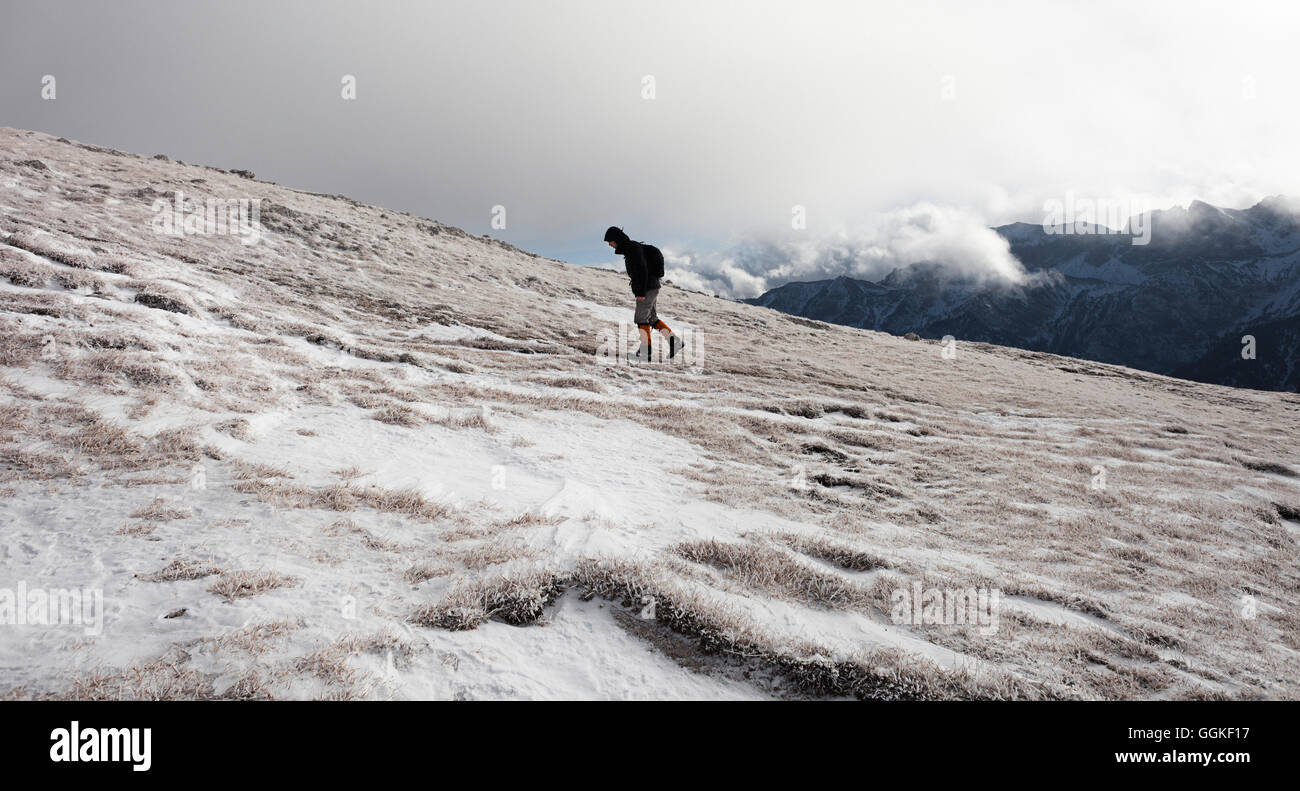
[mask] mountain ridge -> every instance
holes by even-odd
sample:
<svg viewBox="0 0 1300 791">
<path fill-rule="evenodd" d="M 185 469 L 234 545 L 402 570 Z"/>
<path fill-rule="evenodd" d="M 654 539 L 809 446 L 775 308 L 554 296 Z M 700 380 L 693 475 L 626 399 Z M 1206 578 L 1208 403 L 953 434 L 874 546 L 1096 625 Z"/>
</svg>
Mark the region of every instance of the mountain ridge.
<svg viewBox="0 0 1300 791">
<path fill-rule="evenodd" d="M 842 277 L 782 285 L 746 302 L 809 318 L 886 332 L 999 344 L 1127 366 L 1216 384 L 1293 392 L 1300 388 L 1300 347 L 1294 342 L 1300 323 L 1300 201 L 1272 195 L 1243 210 L 1221 209 L 1197 200 L 1188 207 L 1150 212 L 1151 243 L 1136 246 L 1133 233 L 1059 234 L 1051 227 L 1017 222 L 995 228 L 1030 277 L 1022 284 L 958 276 L 933 261 L 896 268 L 878 282 Z M 1240 358 L 1243 336 L 1257 336 L 1256 360 Z M 1227 353 L 1236 338 L 1236 358 Z M 1266 364 L 1251 365 L 1267 354 Z"/>
</svg>

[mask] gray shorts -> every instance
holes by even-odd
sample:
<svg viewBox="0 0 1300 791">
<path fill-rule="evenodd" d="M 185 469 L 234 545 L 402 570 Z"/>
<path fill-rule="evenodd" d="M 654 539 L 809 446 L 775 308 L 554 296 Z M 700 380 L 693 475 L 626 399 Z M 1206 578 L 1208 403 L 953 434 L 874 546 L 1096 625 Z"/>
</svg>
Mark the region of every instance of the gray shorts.
<svg viewBox="0 0 1300 791">
<path fill-rule="evenodd" d="M 643 300 L 636 301 L 635 306 L 634 323 L 638 325 L 654 325 L 659 321 L 656 310 L 656 305 L 659 289 L 655 288 L 647 291 Z"/>
</svg>

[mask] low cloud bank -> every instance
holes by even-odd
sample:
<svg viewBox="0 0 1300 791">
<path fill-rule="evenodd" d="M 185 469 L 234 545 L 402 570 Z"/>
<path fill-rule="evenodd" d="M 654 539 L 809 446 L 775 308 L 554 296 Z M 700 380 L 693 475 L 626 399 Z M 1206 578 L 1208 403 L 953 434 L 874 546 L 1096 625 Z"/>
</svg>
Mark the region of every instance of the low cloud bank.
<svg viewBox="0 0 1300 791">
<path fill-rule="evenodd" d="M 1026 281 L 1025 269 L 1011 253 L 1008 243 L 974 213 L 928 203 L 922 203 L 880 216 L 867 227 L 832 235 L 814 236 L 794 230 L 782 237 L 754 237 L 721 252 L 704 253 L 665 246 L 666 274 L 676 285 L 723 296 L 737 298 L 753 297 L 784 283 L 846 276 L 877 281 L 896 269 L 920 262 L 934 262 L 952 271 L 955 276 L 977 280 L 996 279 L 1017 285 Z"/>
</svg>

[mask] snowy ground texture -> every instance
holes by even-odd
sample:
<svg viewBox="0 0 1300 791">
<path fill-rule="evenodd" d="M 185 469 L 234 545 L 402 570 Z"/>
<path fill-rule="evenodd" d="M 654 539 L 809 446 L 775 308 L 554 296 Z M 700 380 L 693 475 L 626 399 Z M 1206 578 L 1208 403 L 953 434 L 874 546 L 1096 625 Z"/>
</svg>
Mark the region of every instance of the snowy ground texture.
<svg viewBox="0 0 1300 791">
<path fill-rule="evenodd" d="M 695 364 L 621 364 L 600 355 L 632 309 L 624 276 L 565 265 L 425 219 L 215 170 L 0 128 L 0 696 L 19 698 L 432 698 L 439 699 L 890 698 L 1294 698 L 1300 696 L 1298 396 L 1195 384 L 1107 365 L 978 344 L 960 344 L 951 360 L 939 345 L 812 322 L 665 286 L 660 315 L 697 339 Z M 230 235 L 160 235 L 151 230 L 155 198 L 259 198 L 266 235 L 251 246 Z M 893 622 L 894 593 L 918 583 L 926 590 L 996 589 L 1002 596 L 996 630 L 970 624 Z M 102 630 L 18 620 L 11 604 L 18 588 L 96 590 L 104 597 Z"/>
</svg>

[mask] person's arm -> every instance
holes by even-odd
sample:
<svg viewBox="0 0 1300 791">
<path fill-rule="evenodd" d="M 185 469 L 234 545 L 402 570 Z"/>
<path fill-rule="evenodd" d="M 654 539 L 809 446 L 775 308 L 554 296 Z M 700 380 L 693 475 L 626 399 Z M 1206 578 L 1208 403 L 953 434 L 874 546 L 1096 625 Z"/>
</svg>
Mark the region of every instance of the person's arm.
<svg viewBox="0 0 1300 791">
<path fill-rule="evenodd" d="M 640 245 L 631 245 L 629 250 L 625 257 L 625 267 L 631 281 L 631 287 L 635 297 L 642 298 L 646 295 L 646 279 L 647 267 Z"/>
</svg>

